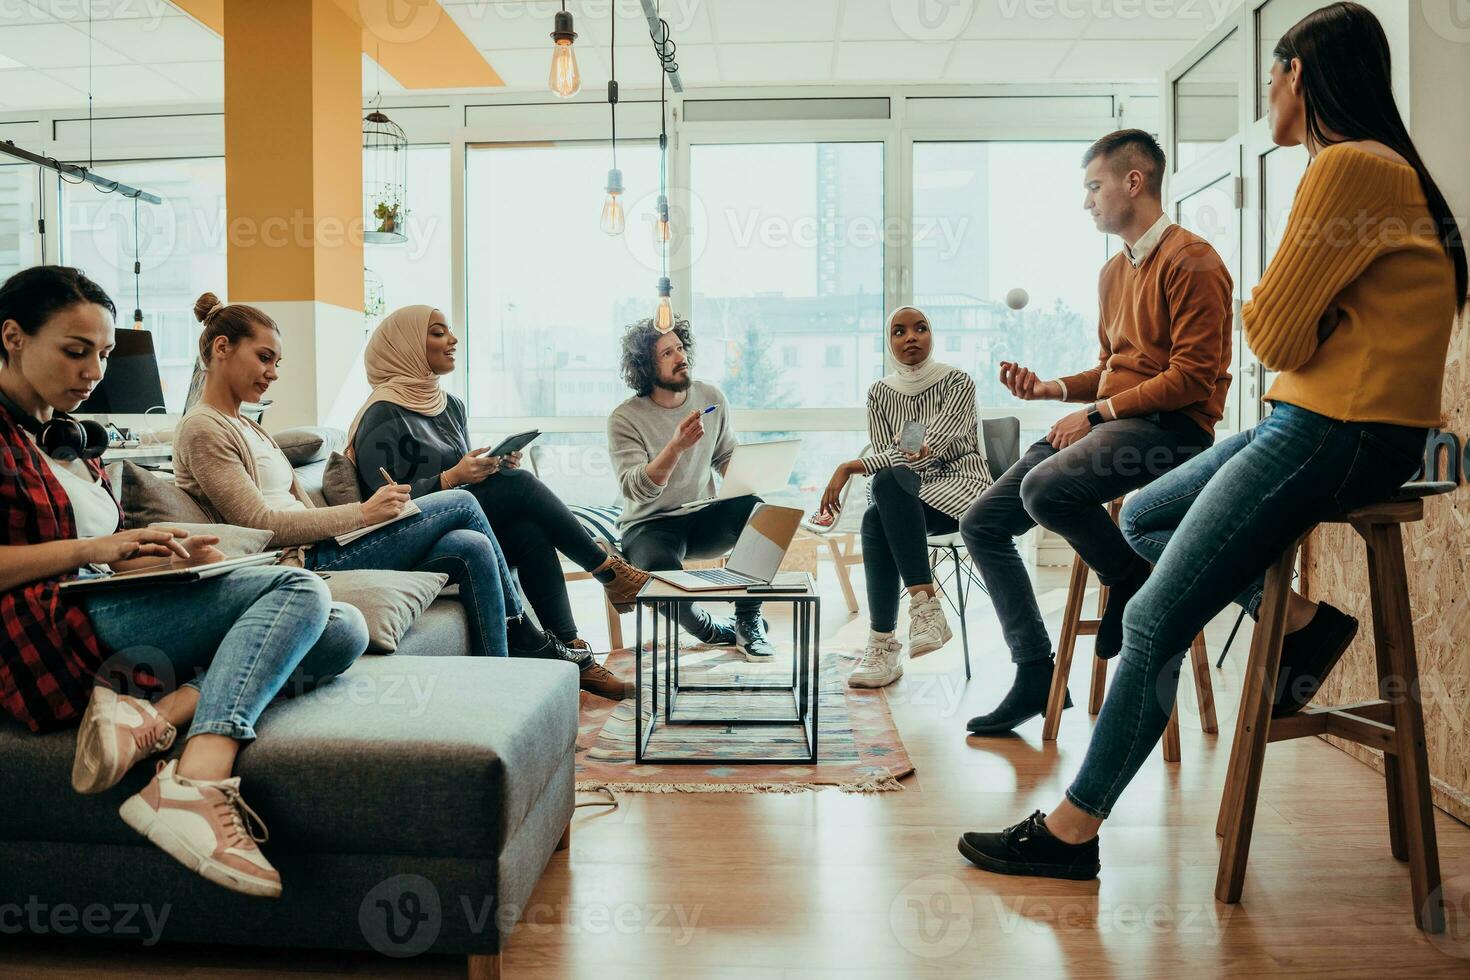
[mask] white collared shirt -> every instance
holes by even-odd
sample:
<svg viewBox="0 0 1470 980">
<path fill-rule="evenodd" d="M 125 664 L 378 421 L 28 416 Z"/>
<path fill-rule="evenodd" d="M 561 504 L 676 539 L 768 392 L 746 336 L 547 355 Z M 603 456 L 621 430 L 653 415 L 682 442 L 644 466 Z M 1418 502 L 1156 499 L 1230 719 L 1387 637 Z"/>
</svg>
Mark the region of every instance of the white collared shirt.
<svg viewBox="0 0 1470 980">
<path fill-rule="evenodd" d="M 1156 246 L 1164 233 L 1173 223 L 1166 212 L 1146 231 L 1138 239 L 1131 248 L 1125 241 L 1123 245 L 1124 254 L 1134 269 L 1141 265 Z"/>
</svg>

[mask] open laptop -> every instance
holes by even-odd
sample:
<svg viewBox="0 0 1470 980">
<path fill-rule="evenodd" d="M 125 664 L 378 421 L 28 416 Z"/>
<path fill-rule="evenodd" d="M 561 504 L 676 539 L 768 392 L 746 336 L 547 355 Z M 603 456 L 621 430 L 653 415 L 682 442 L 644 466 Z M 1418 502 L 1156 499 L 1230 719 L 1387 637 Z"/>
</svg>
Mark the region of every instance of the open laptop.
<svg viewBox="0 0 1470 980">
<path fill-rule="evenodd" d="M 686 591 L 713 591 L 769 583 L 774 579 L 804 514 L 800 509 L 761 503 L 754 508 L 724 568 L 654 572 L 649 573 L 654 577 Z"/>
<path fill-rule="evenodd" d="M 716 501 L 784 489 L 789 483 L 801 443 L 800 439 L 792 439 L 736 445 L 717 494 L 681 505 L 675 512 L 698 509 Z"/>
</svg>

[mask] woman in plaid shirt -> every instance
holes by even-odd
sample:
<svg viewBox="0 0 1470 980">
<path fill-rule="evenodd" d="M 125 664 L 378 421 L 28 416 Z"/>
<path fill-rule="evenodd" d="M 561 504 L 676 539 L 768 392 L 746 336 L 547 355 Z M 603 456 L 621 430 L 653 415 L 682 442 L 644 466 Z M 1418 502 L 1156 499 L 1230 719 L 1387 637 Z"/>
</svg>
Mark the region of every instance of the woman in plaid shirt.
<svg viewBox="0 0 1470 980">
<path fill-rule="evenodd" d="M 233 767 L 240 746 L 255 737 L 254 723 L 278 692 L 303 690 L 346 669 L 367 646 L 367 626 L 352 607 L 334 605 L 319 578 L 301 569 L 270 565 L 247 568 L 185 586 L 104 590 L 73 600 L 58 587 L 88 565 L 120 571 L 167 563 L 180 566 L 221 560 L 217 539 L 158 529 L 120 530 L 121 516 L 95 454 L 80 452 L 89 440 L 65 413 L 81 405 L 102 378 L 114 340 L 115 306 L 103 290 L 75 269 L 45 265 L 17 273 L 0 286 L 0 512 L 6 532 L 0 542 L 0 707 L 36 732 L 81 722 L 71 780 L 79 793 L 101 793 L 119 785 L 135 762 L 173 747 L 178 728 L 189 727 L 183 750 L 121 803 L 120 813 L 127 824 L 206 879 L 241 893 L 276 898 L 281 877 L 259 851 L 266 829 L 242 798 Z M 106 686 L 138 676 L 142 667 L 168 692 L 154 702 Z"/>
</svg>

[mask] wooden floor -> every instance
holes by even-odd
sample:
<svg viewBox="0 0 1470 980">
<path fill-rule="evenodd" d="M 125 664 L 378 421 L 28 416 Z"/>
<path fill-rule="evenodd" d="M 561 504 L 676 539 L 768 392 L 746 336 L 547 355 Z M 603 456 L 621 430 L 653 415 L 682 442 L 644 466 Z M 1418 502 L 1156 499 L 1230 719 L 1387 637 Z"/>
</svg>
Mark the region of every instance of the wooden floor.
<svg viewBox="0 0 1470 980">
<path fill-rule="evenodd" d="M 1430 939 L 1412 926 L 1407 868 L 1389 855 L 1383 782 L 1379 774 L 1315 738 L 1280 744 L 1269 749 L 1245 896 L 1236 907 L 1212 899 L 1218 848 L 1213 830 L 1249 637 L 1249 622 L 1214 678 L 1221 736 L 1203 736 L 1186 671 L 1182 764 L 1166 767 L 1157 752 L 1125 793 L 1102 835 L 1102 875 L 1087 883 L 1008 878 L 979 872 L 959 857 L 954 844 L 964 830 L 997 828 L 1055 804 L 1080 763 L 1093 724 L 1085 709 L 1091 640 L 1081 640 L 1071 685 L 1078 707 L 1066 712 L 1058 743 L 1042 746 L 1038 719 L 1008 739 L 966 739 L 964 722 L 992 706 L 1012 676 L 988 603 L 982 595 L 969 615 L 974 680 L 964 684 L 959 640 L 914 664 L 888 697 L 917 772 L 900 792 L 858 797 L 829 792 L 794 795 L 621 795 L 619 809 L 583 808 L 575 818 L 571 850 L 554 855 L 502 960 L 506 978 L 708 978 L 1086 977 L 1347 976 L 1470 976 L 1470 829 L 1437 812 L 1450 933 Z M 173 947 L 139 951 L 100 944 L 22 941 L 0 938 L 0 976 L 83 977 L 463 976 L 461 959 L 384 960 L 367 956 Z M 824 563 L 824 642 L 862 641 L 866 622 L 848 616 Z M 590 582 L 573 588 L 584 630 L 595 643 L 604 631 Z M 1054 637 L 1065 571 L 1047 569 L 1040 576 L 1043 605 Z M 1234 617 L 1225 614 L 1206 630 L 1213 661 L 1224 643 Z"/>
</svg>

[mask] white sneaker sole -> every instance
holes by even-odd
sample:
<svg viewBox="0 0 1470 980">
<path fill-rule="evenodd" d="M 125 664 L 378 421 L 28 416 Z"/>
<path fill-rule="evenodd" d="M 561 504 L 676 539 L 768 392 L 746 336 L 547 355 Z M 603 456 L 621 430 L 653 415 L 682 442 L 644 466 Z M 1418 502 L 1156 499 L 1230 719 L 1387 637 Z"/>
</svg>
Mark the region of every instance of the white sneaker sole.
<svg viewBox="0 0 1470 980">
<path fill-rule="evenodd" d="M 945 623 L 940 639 L 936 640 L 932 638 L 920 641 L 916 643 L 910 640 L 909 653 L 910 658 L 915 658 L 939 650 L 953 638 L 953 633 Z"/>
<path fill-rule="evenodd" d="M 72 787 L 79 794 L 90 795 L 100 793 L 116 785 L 124 774 L 118 771 L 117 748 L 109 709 L 116 703 L 116 694 L 104 688 L 99 688 L 89 705 L 78 732 L 71 778 Z"/>
<path fill-rule="evenodd" d="M 876 689 L 888 686 L 902 677 L 904 671 L 900 667 L 888 675 L 884 676 L 849 676 L 847 680 L 847 686 L 858 689 Z"/>
<path fill-rule="evenodd" d="M 157 812 L 136 794 L 121 805 L 119 813 L 126 824 L 176 860 L 205 879 L 232 891 L 255 897 L 278 898 L 282 890 L 280 883 L 246 876 L 196 851 L 170 827 L 158 818 Z"/>
</svg>

